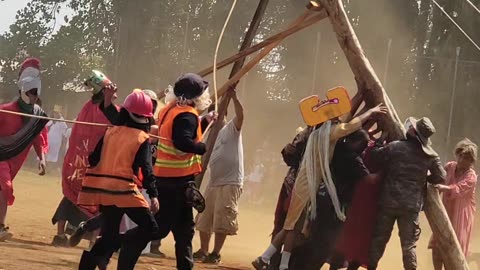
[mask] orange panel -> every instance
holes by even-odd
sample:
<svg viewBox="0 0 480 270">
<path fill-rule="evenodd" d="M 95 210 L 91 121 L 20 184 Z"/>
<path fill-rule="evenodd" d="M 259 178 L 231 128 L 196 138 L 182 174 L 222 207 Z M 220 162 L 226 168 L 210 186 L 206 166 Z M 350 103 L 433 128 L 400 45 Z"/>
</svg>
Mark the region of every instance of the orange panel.
<svg viewBox="0 0 480 270">
<path fill-rule="evenodd" d="M 320 100 L 320 98 L 315 95 L 304 98 L 299 103 L 300 110 L 304 120 L 306 124 L 310 126 L 314 126 L 343 115 L 351 111 L 351 103 L 350 98 L 347 91 L 344 87 L 337 87 L 328 91 L 326 95 L 328 97 L 324 100 Z"/>
</svg>

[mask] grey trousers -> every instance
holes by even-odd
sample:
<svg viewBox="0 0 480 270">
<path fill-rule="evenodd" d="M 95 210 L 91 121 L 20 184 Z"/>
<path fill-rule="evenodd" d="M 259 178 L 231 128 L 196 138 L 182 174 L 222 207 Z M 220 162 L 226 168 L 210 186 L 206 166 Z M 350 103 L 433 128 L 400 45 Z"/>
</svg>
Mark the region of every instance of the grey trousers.
<svg viewBox="0 0 480 270">
<path fill-rule="evenodd" d="M 396 221 L 398 226 L 403 258 L 404 270 L 413 270 L 417 269 L 416 246 L 416 242 L 418 241 L 421 231 L 419 224 L 419 212 L 410 211 L 401 209 L 381 208 L 378 215 L 375 229 L 374 231 L 370 248 L 369 263 L 368 270 L 376 269 L 379 261 L 383 255 L 387 244 L 391 236 L 394 224 Z"/>
</svg>

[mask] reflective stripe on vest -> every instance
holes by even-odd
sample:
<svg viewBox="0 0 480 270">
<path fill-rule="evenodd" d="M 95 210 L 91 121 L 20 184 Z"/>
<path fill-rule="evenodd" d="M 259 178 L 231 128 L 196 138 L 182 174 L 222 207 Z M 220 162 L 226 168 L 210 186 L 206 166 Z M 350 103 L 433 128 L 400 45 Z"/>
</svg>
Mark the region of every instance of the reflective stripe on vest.
<svg viewBox="0 0 480 270">
<path fill-rule="evenodd" d="M 119 126 L 108 129 L 104 138 L 103 143 L 100 162 L 93 168 L 88 169 L 82 184 L 82 189 L 78 197 L 78 205 L 114 205 L 118 207 L 148 207 L 148 203 L 139 190 L 137 184 L 138 180 L 134 174 L 132 167 L 136 155 L 141 145 L 150 137 L 146 133 L 140 130 L 123 126 Z"/>
<path fill-rule="evenodd" d="M 198 117 L 198 112 L 192 106 L 178 106 L 174 101 L 162 109 L 158 116 L 159 132 L 159 136 L 166 139 L 159 139 L 157 147 L 157 156 L 154 168 L 154 175 L 161 177 L 180 177 L 199 174 L 202 170 L 201 163 L 201 156 L 191 153 L 185 153 L 174 147 L 172 134 L 174 120 L 180 113 L 191 113 Z M 195 142 L 199 143 L 202 139 L 201 125 L 199 120 Z"/>
</svg>

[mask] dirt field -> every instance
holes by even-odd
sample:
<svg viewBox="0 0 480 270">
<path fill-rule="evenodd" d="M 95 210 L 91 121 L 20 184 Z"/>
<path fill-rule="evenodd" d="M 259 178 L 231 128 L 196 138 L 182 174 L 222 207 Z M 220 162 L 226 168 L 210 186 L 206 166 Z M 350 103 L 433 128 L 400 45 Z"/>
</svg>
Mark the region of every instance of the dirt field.
<svg viewBox="0 0 480 270">
<path fill-rule="evenodd" d="M 82 242 L 79 248 L 56 248 L 49 245 L 57 229 L 51 223 L 51 218 L 56 207 L 61 198 L 61 186 L 59 178 L 50 176 L 40 177 L 33 173 L 24 171 L 17 176 L 14 183 L 16 199 L 15 205 L 9 209 L 7 222 L 15 236 L 10 242 L 0 243 L 0 270 L 17 270 L 21 269 L 50 270 L 57 269 L 61 270 L 76 269 L 80 255 L 86 243 Z M 269 235 L 272 225 L 273 205 L 265 206 L 264 209 L 248 206 L 248 202 L 242 202 L 240 213 L 240 230 L 239 235 L 228 239 L 222 255 L 223 263 L 219 266 L 208 266 L 197 263 L 195 269 L 251 269 L 249 262 L 261 253 L 268 243 Z M 142 256 L 136 269 L 154 270 L 167 269 L 174 269 L 175 264 L 172 238 L 169 236 L 163 243 L 163 250 L 169 258 L 162 260 Z M 400 245 L 395 231 L 384 258 L 381 263 L 379 269 L 398 270 L 402 269 Z M 432 269 L 430 261 L 430 254 L 426 248 L 431 233 L 426 222 L 423 217 L 422 224 L 423 231 L 421 239 L 418 244 L 419 269 Z M 473 253 L 480 250 L 479 234 L 476 233 L 472 248 Z M 199 247 L 198 236 L 194 243 L 194 251 Z M 471 263 L 471 270 L 479 269 L 475 263 Z M 115 260 L 109 269 L 115 269 Z M 278 187 L 274 187 L 275 193 Z"/>
</svg>

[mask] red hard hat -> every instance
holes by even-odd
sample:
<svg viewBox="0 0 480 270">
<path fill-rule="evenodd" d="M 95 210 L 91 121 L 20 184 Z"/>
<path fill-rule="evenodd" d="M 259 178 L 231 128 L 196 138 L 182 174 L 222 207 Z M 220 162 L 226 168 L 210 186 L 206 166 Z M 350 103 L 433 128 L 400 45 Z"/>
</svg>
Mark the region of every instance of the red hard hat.
<svg viewBox="0 0 480 270">
<path fill-rule="evenodd" d="M 123 107 L 124 108 L 129 112 L 135 114 L 145 117 L 153 117 L 153 104 L 150 97 L 145 94 L 140 90 L 139 89 L 135 89 L 132 93 L 127 96 L 124 102 Z"/>
</svg>

